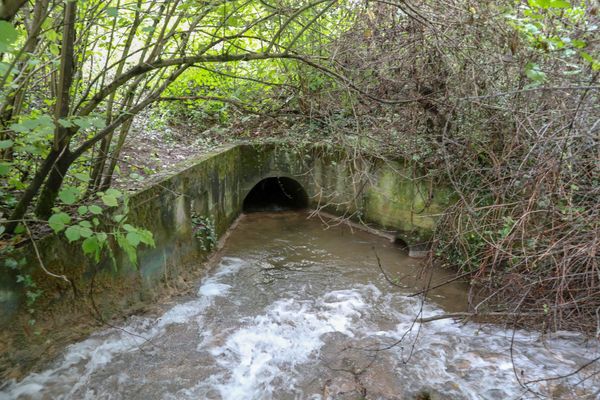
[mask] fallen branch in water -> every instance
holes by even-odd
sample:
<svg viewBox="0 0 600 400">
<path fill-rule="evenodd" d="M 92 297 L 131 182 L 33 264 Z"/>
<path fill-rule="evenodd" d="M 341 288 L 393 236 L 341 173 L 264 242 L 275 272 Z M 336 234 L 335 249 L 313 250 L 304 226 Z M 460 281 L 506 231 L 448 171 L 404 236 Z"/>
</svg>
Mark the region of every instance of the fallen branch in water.
<svg viewBox="0 0 600 400">
<path fill-rule="evenodd" d="M 420 323 L 425 323 L 445 319 L 464 319 L 474 317 L 490 317 L 523 316 L 538 316 L 543 314 L 541 313 L 524 313 L 504 312 L 475 313 L 465 312 L 459 312 L 455 313 L 451 313 L 438 315 L 425 318 L 420 318 L 416 321 Z"/>
</svg>

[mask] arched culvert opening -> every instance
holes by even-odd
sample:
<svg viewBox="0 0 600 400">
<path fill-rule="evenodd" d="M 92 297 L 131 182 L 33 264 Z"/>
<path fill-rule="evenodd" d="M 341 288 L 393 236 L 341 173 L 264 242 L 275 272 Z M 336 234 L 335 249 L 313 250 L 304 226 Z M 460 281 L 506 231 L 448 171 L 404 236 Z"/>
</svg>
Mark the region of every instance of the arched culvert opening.
<svg viewBox="0 0 600 400">
<path fill-rule="evenodd" d="M 409 250 L 409 246 L 407 242 L 404 239 L 397 236 L 396 236 L 393 241 L 393 244 L 397 246 L 399 248 L 404 251 L 408 251 Z"/>
<path fill-rule="evenodd" d="M 293 179 L 285 177 L 271 177 L 262 180 L 252 188 L 244 200 L 243 205 L 244 212 L 271 211 L 299 209 L 308 207 L 308 196 L 302 185 Z"/>
</svg>

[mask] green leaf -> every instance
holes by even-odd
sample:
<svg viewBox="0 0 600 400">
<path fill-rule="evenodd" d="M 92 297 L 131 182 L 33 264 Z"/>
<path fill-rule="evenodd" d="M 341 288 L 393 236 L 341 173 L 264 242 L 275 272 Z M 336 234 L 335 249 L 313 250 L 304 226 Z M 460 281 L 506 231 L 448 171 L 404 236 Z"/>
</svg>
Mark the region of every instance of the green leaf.
<svg viewBox="0 0 600 400">
<path fill-rule="evenodd" d="M 90 228 L 92 227 L 92 225 L 89 221 L 85 220 L 83 220 L 78 223 L 81 227 Z"/>
<path fill-rule="evenodd" d="M 109 188 L 106 192 L 107 195 L 117 198 L 119 198 L 122 196 L 122 192 L 116 189 Z"/>
<path fill-rule="evenodd" d="M 16 260 L 13 258 L 9 258 L 11 257 L 7 258 L 6 258 L 4 262 L 4 265 L 8 268 L 15 270 L 18 268 L 18 264 Z"/>
<path fill-rule="evenodd" d="M 88 208 L 90 213 L 95 214 L 93 215 L 98 215 L 102 214 L 102 210 L 103 211 L 101 207 L 97 205 L 90 205 Z"/>
<path fill-rule="evenodd" d="M 71 219 L 69 215 L 63 212 L 58 213 L 54 214 L 48 220 L 49 225 L 53 230 L 54 232 L 58 233 L 65 229 L 66 225 L 70 223 Z"/>
<path fill-rule="evenodd" d="M 59 193 L 59 197 L 61 201 L 65 204 L 70 205 L 74 204 L 77 200 L 78 196 L 80 195 L 80 191 L 76 188 L 71 186 L 67 186 L 62 189 Z"/>
<path fill-rule="evenodd" d="M 71 121 L 67 119 L 59 119 L 58 121 L 59 125 L 60 125 L 65 128 L 71 128 L 75 127 L 75 124 Z"/>
<path fill-rule="evenodd" d="M 528 0 L 528 4 L 532 7 L 540 8 L 544 9 L 555 8 L 570 8 L 571 4 L 567 1 L 563 0 Z"/>
<path fill-rule="evenodd" d="M 77 212 L 78 210 L 78 214 L 83 215 L 85 215 L 88 211 L 88 207 L 86 206 L 79 206 Z"/>
<path fill-rule="evenodd" d="M 79 117 L 73 119 L 73 123 L 78 126 L 83 130 L 93 128 L 101 129 L 107 126 L 103 118 L 97 117 Z"/>
<path fill-rule="evenodd" d="M 81 239 L 81 236 L 78 226 L 71 226 L 66 229 L 65 234 L 70 243 L 71 242 Z"/>
<path fill-rule="evenodd" d="M 52 134 L 55 127 L 54 122 L 51 116 L 47 115 L 40 115 L 29 118 L 23 119 L 20 123 L 12 124 L 9 129 L 19 133 L 29 133 L 33 131 L 40 134 Z"/>
<path fill-rule="evenodd" d="M 99 242 L 102 243 L 106 242 L 108 237 L 106 233 L 104 232 L 100 232 L 96 234 L 96 238 L 97 237 Z"/>
<path fill-rule="evenodd" d="M 134 247 L 137 247 L 140 242 L 141 242 L 141 238 L 139 234 L 136 232 L 132 231 L 127 233 L 126 238 L 129 243 L 130 244 Z"/>
<path fill-rule="evenodd" d="M 115 237 L 120 248 L 124 250 L 129 260 L 132 264 L 137 265 L 137 254 L 136 250 L 122 234 L 116 232 Z"/>
<path fill-rule="evenodd" d="M 583 59 L 591 63 L 594 62 L 594 59 L 589 53 L 585 52 L 582 51 L 580 54 Z"/>
<path fill-rule="evenodd" d="M 84 254 L 94 254 L 98 253 L 101 249 L 101 246 L 96 236 L 91 236 L 93 237 L 86 238 L 82 243 L 82 247 Z"/>
<path fill-rule="evenodd" d="M 93 231 L 89 228 L 84 226 L 79 226 L 79 233 L 82 237 L 87 238 L 93 235 Z M 88 222 L 86 221 L 81 221 L 84 222 Z"/>
<path fill-rule="evenodd" d="M 151 247 L 155 247 L 155 243 L 154 241 L 152 232 L 151 232 L 147 230 L 141 229 L 137 231 L 140 236 L 142 244 L 143 243 Z"/>
<path fill-rule="evenodd" d="M 117 17 L 119 12 L 117 7 L 107 7 L 106 10 L 107 15 L 111 17 Z"/>
<path fill-rule="evenodd" d="M 47 31 L 46 30 L 45 34 L 47 38 L 51 41 L 56 41 L 59 37 L 58 33 L 54 30 L 51 29 Z"/>
<path fill-rule="evenodd" d="M 550 8 L 570 8 L 572 7 L 569 1 L 561 0 L 551 0 L 549 1 L 550 5 Z"/>
<path fill-rule="evenodd" d="M 25 227 L 24 225 L 20 223 L 20 225 L 19 223 L 15 229 L 14 233 L 17 234 L 21 234 L 25 232 Z"/>
<path fill-rule="evenodd" d="M 82 129 L 87 129 L 93 126 L 89 118 L 76 118 L 78 119 L 74 119 L 73 122 Z"/>
<path fill-rule="evenodd" d="M 600 70 L 600 62 L 598 61 L 592 56 L 589 53 L 581 51 L 580 54 L 582 58 L 590 63 L 593 71 L 597 71 Z"/>
<path fill-rule="evenodd" d="M 73 176 L 77 179 L 85 183 L 89 182 L 90 179 L 90 175 L 87 173 L 82 172 L 80 173 L 74 173 Z"/>
<path fill-rule="evenodd" d="M 80 225 L 74 225 L 67 228 L 65 232 L 65 235 L 70 242 L 76 241 L 83 237 L 84 238 L 88 238 L 93 235 L 93 231 L 89 228 L 85 226 L 81 226 L 81 222 Z"/>
<path fill-rule="evenodd" d="M 97 238 L 93 235 L 92 237 L 85 239 L 82 244 L 82 248 L 85 254 L 88 254 L 94 252 L 98 249 L 99 246 Z"/>
<path fill-rule="evenodd" d="M 126 231 L 130 232 L 134 232 L 138 229 L 129 224 L 124 224 L 123 227 Z"/>
<path fill-rule="evenodd" d="M 1 161 L 0 162 L 0 176 L 4 176 L 8 174 L 9 173 L 11 168 L 11 164 L 7 162 Z"/>
<path fill-rule="evenodd" d="M 102 195 L 102 200 L 105 205 L 109 207 L 117 207 L 118 205 L 117 199 L 115 197 L 108 195 L 104 195 L 103 197 Z"/>
<path fill-rule="evenodd" d="M 0 53 L 9 52 L 11 45 L 15 43 L 19 35 L 18 31 L 14 28 L 12 24 L 6 21 L 0 21 Z"/>
<path fill-rule="evenodd" d="M 4 75 L 5 74 L 8 72 L 11 67 L 12 66 L 8 63 L 4 62 L 0 62 L 0 74 Z"/>
<path fill-rule="evenodd" d="M 0 140 L 0 149 L 6 149 L 12 147 L 14 143 L 13 141 L 9 139 L 10 140 Z"/>
<path fill-rule="evenodd" d="M 106 127 L 106 122 L 104 118 L 98 117 L 94 117 L 92 118 L 91 118 L 90 122 L 92 125 L 94 127 L 98 129 L 102 129 Z"/>
<path fill-rule="evenodd" d="M 546 74 L 540 69 L 539 65 L 532 63 L 528 63 L 525 68 L 526 70 L 526 76 L 531 80 L 537 83 L 541 83 L 545 81 L 546 79 Z"/>
</svg>

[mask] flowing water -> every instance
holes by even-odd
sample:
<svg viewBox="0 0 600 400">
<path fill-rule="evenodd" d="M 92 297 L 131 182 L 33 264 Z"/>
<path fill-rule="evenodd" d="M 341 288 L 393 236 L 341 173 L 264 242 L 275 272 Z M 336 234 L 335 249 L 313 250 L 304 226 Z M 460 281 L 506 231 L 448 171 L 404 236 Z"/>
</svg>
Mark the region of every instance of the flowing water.
<svg viewBox="0 0 600 400">
<path fill-rule="evenodd" d="M 600 387 L 594 364 L 565 379 L 524 383 L 571 373 L 600 354 L 599 346 L 573 334 L 539 340 L 537 334 L 472 323 L 459 324 L 447 319 L 421 324 L 414 322 L 420 310 L 425 317 L 465 309 L 466 288 L 456 282 L 432 293 L 423 305 L 419 297 L 407 296 L 424 284 L 418 263 L 385 239 L 343 226 L 326 229 L 319 221 L 299 212 L 247 214 L 225 244 L 219 264 L 200 282 L 196 296 L 166 305 L 160 318 L 131 317 L 121 330 L 111 329 L 94 334 L 86 340 L 68 347 L 48 370 L 31 374 L 20 382 L 9 382 L 0 391 L 0 399 L 416 399 L 454 399 L 597 398 Z M 387 272 L 406 288 L 395 287 L 385 280 L 377 265 L 375 251 Z M 434 272 L 433 282 L 444 281 L 453 275 L 442 270 Z"/>
</svg>

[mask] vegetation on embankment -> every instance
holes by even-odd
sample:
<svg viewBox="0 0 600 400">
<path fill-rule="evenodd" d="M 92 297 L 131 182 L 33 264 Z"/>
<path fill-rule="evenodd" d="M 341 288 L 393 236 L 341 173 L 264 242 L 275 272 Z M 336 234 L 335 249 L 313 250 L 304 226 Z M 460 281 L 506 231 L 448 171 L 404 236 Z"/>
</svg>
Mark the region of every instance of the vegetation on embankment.
<svg viewBox="0 0 600 400">
<path fill-rule="evenodd" d="M 269 1 L 112 0 L 72 1 L 39 0 L 30 2 L 10 1 L 0 7 L 0 165 L 3 250 L 47 225 L 94 256 L 116 245 L 132 253 L 138 245 L 152 243 L 147 232 L 120 219 L 108 228 L 94 222 L 103 207 L 123 206 L 123 193 L 110 190 L 114 177 L 127 170 L 123 152 L 135 116 L 146 109 L 154 126 L 186 123 L 209 140 L 281 136 L 300 142 L 324 141 L 357 149 L 350 154 L 375 154 L 385 159 L 410 159 L 432 176 L 451 184 L 459 200 L 444 216 L 433 239 L 433 259 L 455 267 L 474 283 L 474 309 L 479 312 L 503 312 L 516 322 L 522 315 L 548 329 L 576 329 L 596 333 L 600 322 L 600 276 L 598 272 L 599 194 L 598 10 L 594 2 L 558 0 L 475 2 L 467 0 L 414 2 L 396 1 L 277 0 Z M 5 266 L 18 268 L 13 259 Z"/>
</svg>

